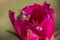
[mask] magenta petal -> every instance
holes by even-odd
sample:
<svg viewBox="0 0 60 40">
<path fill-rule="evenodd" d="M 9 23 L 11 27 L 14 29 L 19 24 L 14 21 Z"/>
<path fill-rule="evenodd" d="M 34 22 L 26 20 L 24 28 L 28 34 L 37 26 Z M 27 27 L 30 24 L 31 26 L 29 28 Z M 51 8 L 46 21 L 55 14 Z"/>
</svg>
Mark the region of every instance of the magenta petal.
<svg viewBox="0 0 60 40">
<path fill-rule="evenodd" d="M 43 6 L 45 10 L 50 16 L 53 20 L 54 21 L 56 17 L 55 11 L 50 7 L 50 4 L 49 4 L 45 1 L 43 5 Z"/>
<path fill-rule="evenodd" d="M 54 10 L 52 8 L 51 10 L 50 8 L 49 13 L 53 21 L 55 21 L 56 15 Z"/>
<path fill-rule="evenodd" d="M 46 9 L 50 8 L 50 4 L 49 4 L 45 1 L 43 5 L 44 8 Z"/>
<path fill-rule="evenodd" d="M 19 39 L 20 37 L 20 27 L 16 21 L 14 17 L 14 12 L 10 10 L 9 11 L 9 17 L 11 21 L 14 28 L 15 28 L 17 35 L 18 33 Z"/>
<path fill-rule="evenodd" d="M 14 12 L 10 10 L 9 11 L 9 17 L 12 23 L 13 25 L 15 21 L 14 15 Z"/>
<path fill-rule="evenodd" d="M 32 11 L 32 6 L 28 6 L 24 8 L 23 8 L 22 12 L 26 13 L 27 15 L 31 13 Z"/>
<path fill-rule="evenodd" d="M 45 17 L 43 21 L 40 25 L 40 26 L 44 27 L 44 32 L 45 30 L 46 34 L 44 33 L 46 36 L 46 37 L 50 39 L 54 32 L 54 23 L 53 19 L 48 16 L 46 17 Z"/>
<path fill-rule="evenodd" d="M 51 19 L 50 19 L 47 26 L 48 26 L 47 29 L 47 36 L 50 40 L 51 37 L 54 33 L 54 21 Z"/>
<path fill-rule="evenodd" d="M 45 17 L 43 21 L 40 25 L 41 26 L 43 26 L 46 33 L 46 37 L 49 39 L 50 39 L 54 32 L 54 23 L 53 19 L 49 17 L 50 15 L 46 17 Z"/>
</svg>

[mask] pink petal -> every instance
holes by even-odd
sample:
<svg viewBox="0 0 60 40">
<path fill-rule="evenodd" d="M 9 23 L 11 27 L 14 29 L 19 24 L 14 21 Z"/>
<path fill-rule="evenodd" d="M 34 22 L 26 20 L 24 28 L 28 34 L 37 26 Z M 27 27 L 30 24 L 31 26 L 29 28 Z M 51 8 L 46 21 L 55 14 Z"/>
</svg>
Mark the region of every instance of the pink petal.
<svg viewBox="0 0 60 40">
<path fill-rule="evenodd" d="M 39 37 L 35 34 L 29 29 L 27 31 L 27 40 L 38 40 Z"/>
</svg>

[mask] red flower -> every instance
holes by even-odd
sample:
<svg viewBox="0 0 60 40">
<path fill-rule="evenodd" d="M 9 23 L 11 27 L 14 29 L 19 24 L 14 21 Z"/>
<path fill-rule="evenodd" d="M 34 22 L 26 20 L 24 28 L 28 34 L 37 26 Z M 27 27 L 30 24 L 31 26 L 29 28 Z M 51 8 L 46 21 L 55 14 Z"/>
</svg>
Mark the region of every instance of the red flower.
<svg viewBox="0 0 60 40">
<path fill-rule="evenodd" d="M 54 10 L 49 6 L 51 5 L 45 2 L 43 5 L 37 4 L 32 5 L 28 6 L 27 6 L 24 8 L 23 8 L 21 12 L 17 18 L 16 20 L 14 17 L 14 12 L 10 10 L 9 12 L 9 16 L 12 23 L 15 29 L 17 34 L 19 37 L 20 38 L 21 36 L 22 40 L 46 40 L 46 36 L 49 40 L 50 39 L 54 32 L 54 27 L 55 15 Z"/>
</svg>

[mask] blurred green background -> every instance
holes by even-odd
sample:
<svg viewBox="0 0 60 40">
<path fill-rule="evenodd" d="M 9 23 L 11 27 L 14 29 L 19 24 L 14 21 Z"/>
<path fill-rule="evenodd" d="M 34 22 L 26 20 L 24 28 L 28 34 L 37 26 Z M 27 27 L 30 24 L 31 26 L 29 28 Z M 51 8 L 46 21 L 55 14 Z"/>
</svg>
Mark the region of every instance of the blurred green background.
<svg viewBox="0 0 60 40">
<path fill-rule="evenodd" d="M 0 40 L 18 40 L 15 36 L 5 31 L 8 30 L 15 31 L 9 19 L 8 12 L 10 10 L 16 11 L 14 12 L 16 13 L 15 16 L 17 16 L 22 8 L 26 6 L 31 4 L 38 3 L 42 4 L 44 1 L 45 0 L 0 0 Z M 54 8 L 54 9 L 56 13 L 56 18 L 55 27 L 55 31 L 60 29 L 60 0 L 47 0 L 48 3 L 50 3 L 52 8 Z"/>
</svg>

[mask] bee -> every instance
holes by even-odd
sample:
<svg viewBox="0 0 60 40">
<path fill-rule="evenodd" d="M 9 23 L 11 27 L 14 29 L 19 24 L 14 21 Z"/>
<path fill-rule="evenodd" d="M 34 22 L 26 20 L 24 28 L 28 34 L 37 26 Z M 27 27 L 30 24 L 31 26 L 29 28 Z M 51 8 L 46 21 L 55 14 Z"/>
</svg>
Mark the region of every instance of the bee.
<svg viewBox="0 0 60 40">
<path fill-rule="evenodd" d="M 21 15 L 18 15 L 17 19 L 18 17 L 18 19 L 27 20 L 29 19 L 30 15 L 25 15 L 27 14 L 23 11 L 19 14 Z"/>
</svg>

